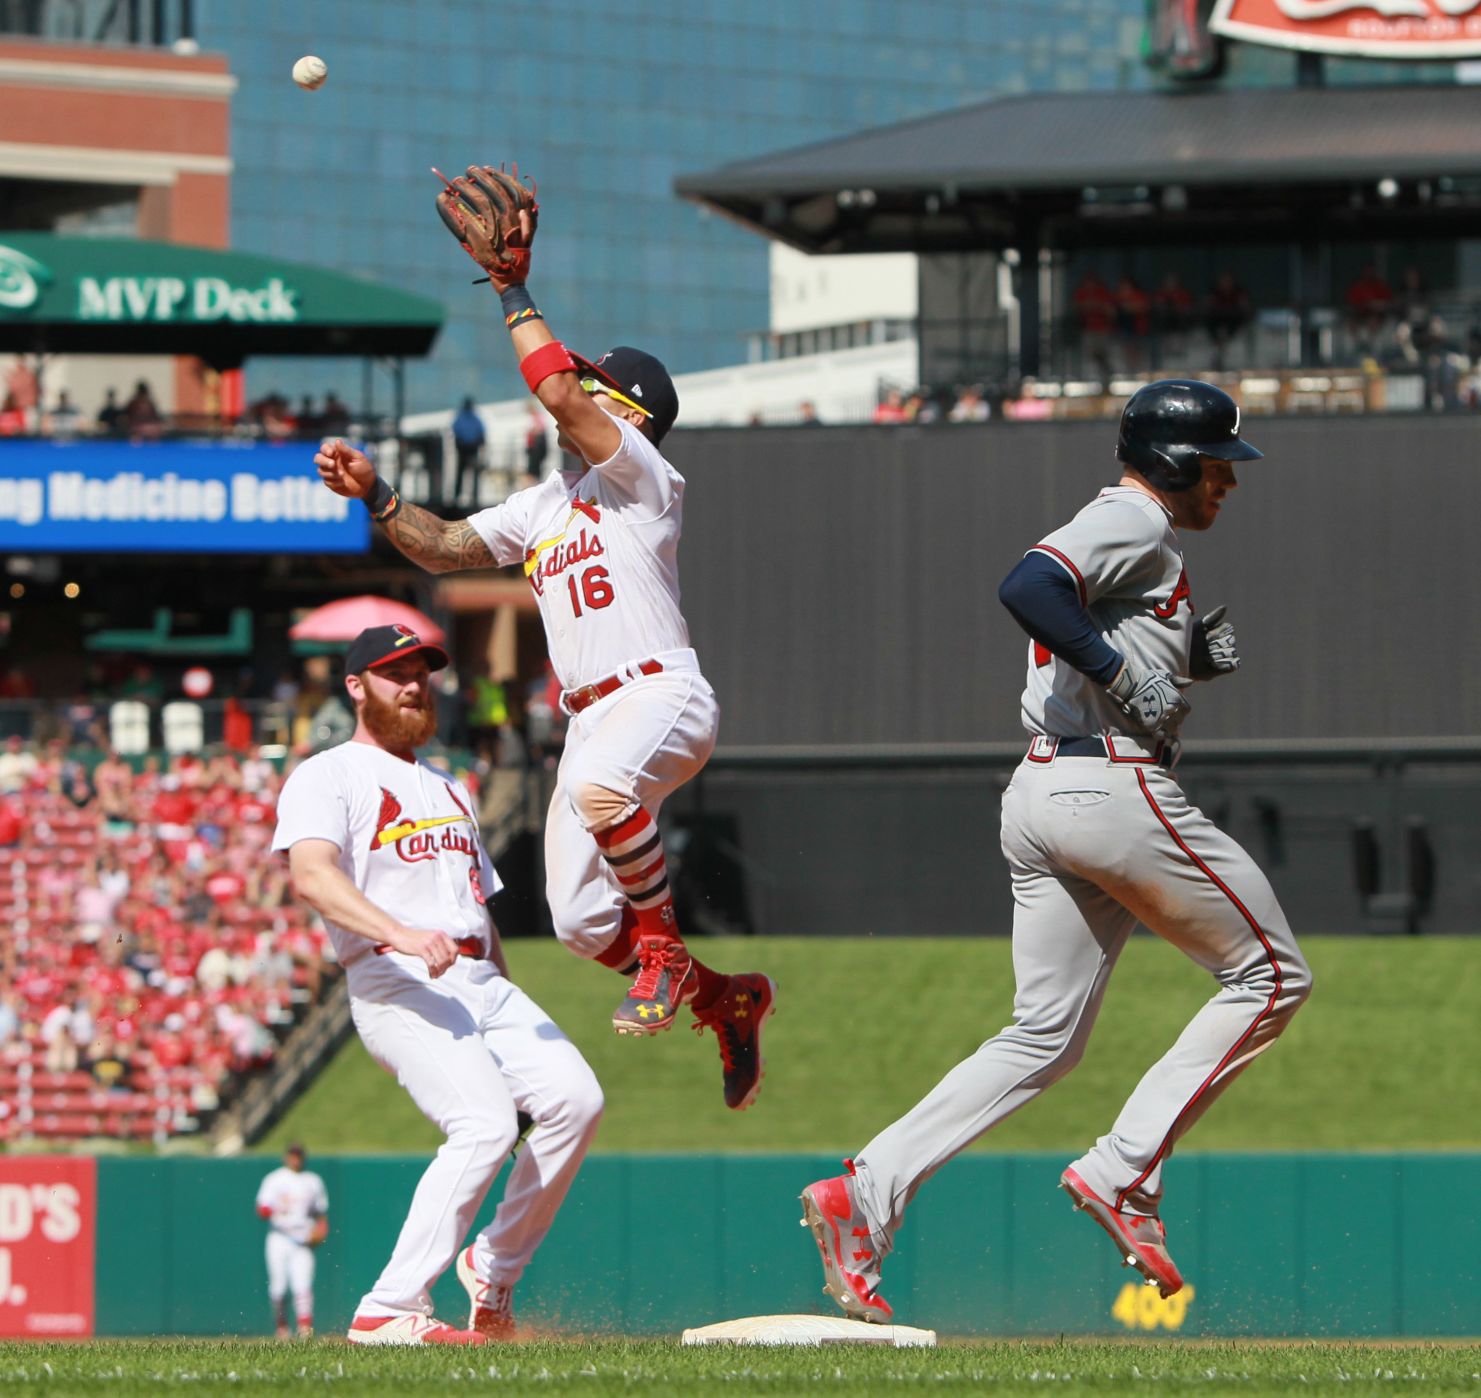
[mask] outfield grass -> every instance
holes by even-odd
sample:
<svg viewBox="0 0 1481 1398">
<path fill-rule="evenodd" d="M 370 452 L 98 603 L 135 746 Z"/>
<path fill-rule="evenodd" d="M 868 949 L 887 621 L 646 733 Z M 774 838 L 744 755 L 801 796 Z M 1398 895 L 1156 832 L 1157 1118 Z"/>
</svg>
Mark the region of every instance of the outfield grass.
<svg viewBox="0 0 1481 1398">
<path fill-rule="evenodd" d="M 1061 1392 L 1241 1394 L 1291 1392 L 1353 1395 L 1474 1392 L 1481 1379 L 1481 1351 L 1476 1346 L 1329 1344 L 1085 1342 L 1003 1342 L 945 1345 L 933 1350 L 683 1348 L 672 1342 L 541 1342 L 473 1351 L 357 1349 L 338 1339 L 299 1343 L 196 1341 L 101 1342 L 90 1344 L 0 1344 L 0 1388 L 8 1394 L 47 1395 L 106 1392 L 112 1398 L 168 1392 L 254 1394 L 368 1394 L 503 1388 L 543 1393 L 608 1394 L 691 1393 L 701 1385 L 721 1387 L 726 1394 L 790 1394 L 924 1391 L 935 1395 Z"/>
<path fill-rule="evenodd" d="M 582 1049 L 604 1085 L 609 1107 L 595 1148 L 611 1152 L 676 1151 L 853 1152 L 1011 1017 L 1012 974 L 1007 940 L 724 939 L 703 941 L 700 954 L 719 969 L 768 971 L 779 984 L 778 1009 L 767 1029 L 768 1073 L 759 1102 L 744 1115 L 725 1111 L 713 1034 L 701 1040 L 682 1026 L 653 1040 L 618 1039 L 608 1025 L 621 982 L 599 966 L 581 962 L 553 942 L 514 941 L 508 949 L 514 975 Z M 1387 1150 L 1481 1148 L 1481 944 L 1474 939 L 1311 938 L 1304 946 L 1315 974 L 1315 993 L 1284 1036 L 1213 1109 L 1181 1147 L 1185 1150 Z M 1144 1070 L 1166 1049 L 1212 988 L 1212 980 L 1178 953 L 1149 937 L 1138 937 L 1122 956 L 1086 1058 L 1073 1074 L 983 1139 L 980 1149 L 1079 1151 L 1106 1128 Z M 355 1040 L 346 1047 L 262 1145 L 268 1151 L 300 1138 L 316 1151 L 427 1152 L 441 1139 Z"/>
</svg>

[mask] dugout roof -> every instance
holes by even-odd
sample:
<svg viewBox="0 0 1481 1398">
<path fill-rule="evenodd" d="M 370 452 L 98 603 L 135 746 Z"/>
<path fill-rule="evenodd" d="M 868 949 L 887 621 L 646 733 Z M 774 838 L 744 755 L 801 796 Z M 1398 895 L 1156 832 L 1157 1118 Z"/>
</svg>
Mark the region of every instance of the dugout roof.
<svg viewBox="0 0 1481 1398">
<path fill-rule="evenodd" d="M 159 242 L 0 231 L 0 352 L 41 352 L 196 355 L 219 369 L 232 368 L 251 355 L 311 355 L 418 356 L 428 353 L 443 323 L 443 308 L 433 299 L 321 267 L 249 254 Z"/>
<path fill-rule="evenodd" d="M 724 166 L 677 180 L 678 193 L 771 237 L 812 253 L 893 251 L 949 252 L 1030 244 L 1059 247 L 1268 238 L 1284 240 L 1468 235 L 1481 229 L 1481 86 L 1404 86 L 1017 95 Z"/>
</svg>

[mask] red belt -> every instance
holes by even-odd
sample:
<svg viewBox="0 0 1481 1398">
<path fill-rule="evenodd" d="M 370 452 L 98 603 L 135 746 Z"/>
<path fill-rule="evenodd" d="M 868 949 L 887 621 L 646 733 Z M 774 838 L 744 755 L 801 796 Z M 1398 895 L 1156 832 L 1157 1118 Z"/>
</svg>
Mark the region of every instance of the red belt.
<svg viewBox="0 0 1481 1398">
<path fill-rule="evenodd" d="M 474 959 L 484 959 L 486 955 L 486 948 L 482 939 L 474 936 L 455 939 L 458 955 Z M 377 955 L 385 955 L 395 950 L 387 944 L 376 944 L 373 951 Z"/>
<path fill-rule="evenodd" d="M 597 682 L 566 691 L 561 694 L 560 703 L 568 714 L 575 715 L 614 692 L 625 684 L 631 682 L 630 677 L 624 674 L 613 674 Z M 635 667 L 643 676 L 649 676 L 662 672 L 664 668 L 658 661 L 650 659 L 642 662 Z"/>
</svg>

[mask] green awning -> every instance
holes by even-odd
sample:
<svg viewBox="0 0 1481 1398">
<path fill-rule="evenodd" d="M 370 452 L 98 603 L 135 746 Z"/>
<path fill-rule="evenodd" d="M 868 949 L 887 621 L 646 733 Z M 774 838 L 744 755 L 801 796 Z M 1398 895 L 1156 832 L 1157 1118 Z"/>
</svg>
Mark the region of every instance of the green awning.
<svg viewBox="0 0 1481 1398">
<path fill-rule="evenodd" d="M 321 267 L 248 254 L 160 242 L 0 231 L 0 352 L 19 352 L 196 355 L 218 368 L 233 368 L 252 355 L 338 355 L 419 356 L 428 352 L 444 320 L 441 304 L 426 297 Z"/>
</svg>

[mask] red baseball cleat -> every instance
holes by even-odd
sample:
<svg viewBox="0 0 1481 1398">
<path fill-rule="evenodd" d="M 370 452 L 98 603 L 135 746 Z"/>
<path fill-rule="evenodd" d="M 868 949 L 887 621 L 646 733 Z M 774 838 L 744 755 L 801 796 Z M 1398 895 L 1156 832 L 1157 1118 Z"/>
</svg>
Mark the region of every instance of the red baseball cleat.
<svg viewBox="0 0 1481 1398">
<path fill-rule="evenodd" d="M 698 981 L 689 952 L 680 940 L 659 935 L 637 938 L 636 950 L 640 968 L 628 993 L 613 1014 L 613 1026 L 617 1033 L 631 1035 L 652 1035 L 671 1027 L 678 1008 L 693 997 Z"/>
<path fill-rule="evenodd" d="M 487 1344 L 486 1336 L 472 1330 L 460 1330 L 424 1315 L 408 1315 L 385 1317 L 356 1315 L 346 1336 L 350 1342 L 363 1345 L 387 1345 L 404 1346 L 427 1345 L 469 1346 Z"/>
<path fill-rule="evenodd" d="M 703 1010 L 695 1010 L 694 1030 L 702 1035 L 707 1028 L 716 1032 L 722 1062 L 725 1104 L 731 1109 L 743 1110 L 753 1103 L 759 1093 L 764 1070 L 764 1059 L 761 1052 L 761 1028 L 774 1009 L 776 985 L 764 974 L 749 973 L 728 977 L 723 991 Z"/>
<path fill-rule="evenodd" d="M 894 1312 L 878 1293 L 880 1265 L 867 1220 L 856 1202 L 852 1160 L 846 1160 L 847 1175 L 815 1182 L 804 1189 L 801 1196 L 804 1214 L 801 1225 L 810 1228 L 820 1251 L 825 1274 L 825 1290 L 850 1316 L 870 1322 L 885 1324 L 892 1322 Z"/>
<path fill-rule="evenodd" d="M 1093 1192 L 1073 1168 L 1066 1168 L 1061 1177 L 1060 1186 L 1070 1195 L 1076 1209 L 1087 1212 L 1115 1242 L 1127 1265 L 1134 1267 L 1151 1283 L 1156 1285 L 1165 1299 L 1182 1289 L 1183 1280 L 1167 1249 L 1164 1226 L 1156 1216 L 1129 1214 L 1117 1209 Z"/>
<path fill-rule="evenodd" d="M 473 1264 L 473 1245 L 459 1252 L 456 1265 L 457 1278 L 469 1295 L 470 1305 L 469 1328 L 494 1341 L 507 1340 L 514 1336 L 515 1322 L 512 1307 L 512 1286 L 485 1282 L 478 1277 Z"/>
</svg>

